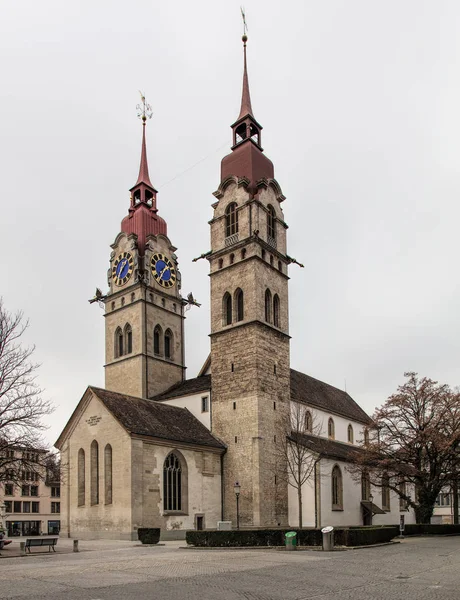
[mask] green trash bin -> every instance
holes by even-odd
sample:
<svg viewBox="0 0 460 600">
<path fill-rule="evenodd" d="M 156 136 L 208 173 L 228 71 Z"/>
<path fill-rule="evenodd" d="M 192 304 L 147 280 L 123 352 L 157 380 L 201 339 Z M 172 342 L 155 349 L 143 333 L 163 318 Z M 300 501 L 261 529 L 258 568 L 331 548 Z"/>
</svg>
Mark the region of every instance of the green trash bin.
<svg viewBox="0 0 460 600">
<path fill-rule="evenodd" d="M 297 545 L 296 536 L 297 536 L 296 532 L 287 532 L 285 535 L 285 544 L 286 550 L 290 550 L 291 551 L 296 550 L 296 543 Z"/>
</svg>

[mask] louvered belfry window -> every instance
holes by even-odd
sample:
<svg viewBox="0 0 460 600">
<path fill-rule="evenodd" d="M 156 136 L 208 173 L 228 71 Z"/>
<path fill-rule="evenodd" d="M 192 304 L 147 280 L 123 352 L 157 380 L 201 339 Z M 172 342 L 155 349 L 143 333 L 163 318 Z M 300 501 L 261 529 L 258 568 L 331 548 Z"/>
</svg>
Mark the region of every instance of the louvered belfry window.
<svg viewBox="0 0 460 600">
<path fill-rule="evenodd" d="M 178 511 L 182 510 L 182 472 L 180 460 L 178 458 L 174 453 L 170 453 L 167 457 L 164 463 L 163 474 L 163 506 L 165 511 Z"/>
</svg>

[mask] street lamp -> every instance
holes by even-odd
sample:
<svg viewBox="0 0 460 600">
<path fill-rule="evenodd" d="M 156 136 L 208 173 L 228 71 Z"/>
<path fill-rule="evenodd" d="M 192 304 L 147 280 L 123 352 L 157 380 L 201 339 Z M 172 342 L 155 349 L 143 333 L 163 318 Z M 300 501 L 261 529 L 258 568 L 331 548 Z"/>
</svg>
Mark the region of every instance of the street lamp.
<svg viewBox="0 0 460 600">
<path fill-rule="evenodd" d="M 369 511 L 370 509 L 370 518 L 369 516 L 370 521 L 370 525 L 372 525 L 373 515 L 373 501 L 374 497 L 373 497 L 372 493 L 369 493 L 368 499 L 371 505 Z"/>
<path fill-rule="evenodd" d="M 237 530 L 239 530 L 239 496 L 241 491 L 241 487 L 238 481 L 234 483 L 234 491 L 236 498 L 236 510 L 237 526 Z"/>
</svg>

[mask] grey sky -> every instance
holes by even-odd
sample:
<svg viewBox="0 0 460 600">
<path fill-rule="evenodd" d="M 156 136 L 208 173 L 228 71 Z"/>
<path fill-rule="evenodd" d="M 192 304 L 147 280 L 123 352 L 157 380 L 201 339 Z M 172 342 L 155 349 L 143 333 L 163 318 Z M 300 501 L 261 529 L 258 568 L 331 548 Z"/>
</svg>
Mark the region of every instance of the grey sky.
<svg viewBox="0 0 460 600">
<path fill-rule="evenodd" d="M 345 387 L 370 414 L 403 380 L 403 371 L 412 370 L 453 385 L 459 384 L 458 363 L 460 344 L 457 222 L 460 214 L 460 34 L 460 5 L 457 1 L 391 0 L 316 0 L 277 2 L 246 0 L 249 76 L 254 113 L 263 126 L 264 151 L 275 163 L 275 175 L 287 199 L 283 206 L 288 225 L 288 249 L 306 268 L 290 267 L 291 366 L 341 388 Z M 209 285 L 207 261 L 191 262 L 192 258 L 208 250 L 212 195 L 219 183 L 220 161 L 231 145 L 230 124 L 237 118 L 241 93 L 242 51 L 239 2 L 209 0 L 143 1 L 95 0 L 70 3 L 59 0 L 5 0 L 0 7 L 0 183 L 1 213 L 0 292 L 9 310 L 23 309 L 31 324 L 26 339 L 37 346 L 36 357 L 42 364 L 38 379 L 58 408 L 50 423 L 49 441 L 54 441 L 88 384 L 104 385 L 104 320 L 100 308 L 87 302 L 97 285 L 105 290 L 110 248 L 128 208 L 130 187 L 137 181 L 142 126 L 135 113 L 140 88 L 155 110 L 147 134 L 151 180 L 159 190 L 159 212 L 167 220 L 169 237 L 178 250 L 184 293 L 192 291 L 203 307 L 189 310 L 186 327 L 188 377 L 194 377 L 209 352 Z"/>
</svg>

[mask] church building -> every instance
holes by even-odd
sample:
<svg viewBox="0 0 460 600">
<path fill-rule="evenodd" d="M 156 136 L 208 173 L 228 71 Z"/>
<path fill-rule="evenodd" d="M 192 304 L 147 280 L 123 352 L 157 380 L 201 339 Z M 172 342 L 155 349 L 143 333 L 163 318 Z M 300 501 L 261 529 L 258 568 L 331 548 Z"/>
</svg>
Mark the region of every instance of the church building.
<svg viewBox="0 0 460 600">
<path fill-rule="evenodd" d="M 347 393 L 290 368 L 290 338 L 288 296 L 289 266 L 295 261 L 287 255 L 287 230 L 282 207 L 285 198 L 262 146 L 262 128 L 252 110 L 246 62 L 246 39 L 243 35 L 244 66 L 241 110 L 232 127 L 232 152 L 223 158 L 210 227 L 210 250 L 204 255 L 210 266 L 210 353 L 196 379 L 185 379 L 184 328 L 186 307 L 194 298 L 183 298 L 176 248 L 168 237 L 167 224 L 159 215 L 157 192 L 149 177 L 146 143 L 147 108 L 144 101 L 140 169 L 121 228 L 111 247 L 107 294 L 99 297 L 105 306 L 105 389 L 88 387 L 57 441 L 65 471 L 61 488 L 61 535 L 136 539 L 139 527 L 159 527 L 171 536 L 183 537 L 186 529 L 216 528 L 219 521 L 231 521 L 233 527 L 299 526 L 299 511 L 303 527 L 320 527 L 326 525 L 395 524 L 405 508 L 387 487 L 372 489 L 366 480 L 356 483 L 346 468 L 373 426 L 370 418 Z M 304 449 L 303 477 L 298 482 L 290 463 L 289 448 L 294 442 Z"/>
</svg>

